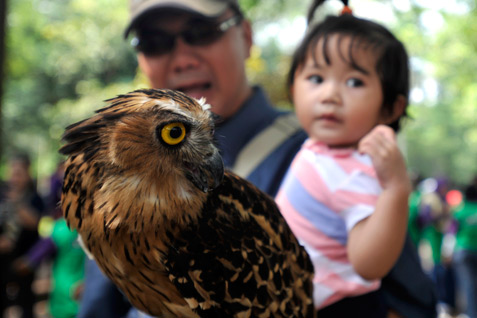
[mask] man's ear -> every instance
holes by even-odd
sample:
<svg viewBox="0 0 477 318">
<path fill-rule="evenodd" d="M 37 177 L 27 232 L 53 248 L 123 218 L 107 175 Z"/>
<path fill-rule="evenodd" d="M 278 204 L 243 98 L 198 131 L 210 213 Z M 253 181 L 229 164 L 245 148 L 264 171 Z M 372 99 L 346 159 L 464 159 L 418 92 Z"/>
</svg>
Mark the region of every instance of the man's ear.
<svg viewBox="0 0 477 318">
<path fill-rule="evenodd" d="M 142 72 L 146 74 L 149 74 L 150 70 L 150 68 L 147 62 L 147 60 L 145 56 L 142 52 L 138 52 L 136 56 L 137 57 L 138 65 Z"/>
<path fill-rule="evenodd" d="M 245 19 L 245 20 L 242 21 L 242 28 L 244 40 L 244 44 L 245 42 L 247 52 L 246 53 L 246 58 L 249 58 L 250 56 L 250 51 L 253 44 L 253 33 L 251 25 L 249 21 Z"/>
<path fill-rule="evenodd" d="M 407 103 L 407 99 L 402 95 L 398 95 L 394 103 L 393 102 L 392 112 L 389 114 L 387 113 L 383 116 L 382 121 L 383 124 L 388 124 L 392 123 L 402 116 L 405 110 Z"/>
</svg>

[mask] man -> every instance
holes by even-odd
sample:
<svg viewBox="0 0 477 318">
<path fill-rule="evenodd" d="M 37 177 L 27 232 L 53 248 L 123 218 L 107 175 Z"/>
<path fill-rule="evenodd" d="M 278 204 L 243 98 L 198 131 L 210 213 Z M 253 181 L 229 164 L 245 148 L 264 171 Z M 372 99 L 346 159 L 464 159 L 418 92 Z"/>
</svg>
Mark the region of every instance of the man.
<svg viewBox="0 0 477 318">
<path fill-rule="evenodd" d="M 286 113 L 278 111 L 270 103 L 261 88 L 251 86 L 247 80 L 245 66 L 252 44 L 252 32 L 250 24 L 243 16 L 236 0 L 182 0 L 178 1 L 150 0 L 132 0 L 130 4 L 131 19 L 125 33 L 126 37 L 133 33 L 139 66 L 149 80 L 151 87 L 180 90 L 195 98 L 205 97 L 213 112 L 220 116 L 215 135 L 226 167 L 232 168 L 269 194 L 274 196 L 291 161 L 306 137 L 304 133 Z M 128 307 L 120 293 L 101 273 L 93 261 L 89 261 L 86 268 L 85 290 L 82 301 L 79 317 L 115 318 L 124 316 Z"/>
<path fill-rule="evenodd" d="M 245 177 L 265 192 L 274 196 L 288 167 L 306 136 L 292 117 L 274 108 L 267 99 L 262 89 L 249 85 L 244 67 L 252 45 L 252 32 L 250 23 L 244 19 L 236 0 L 130 0 L 131 17 L 124 36 L 134 35 L 133 43 L 136 47 L 139 66 L 149 80 L 151 87 L 177 89 L 197 98 L 205 97 L 215 113 L 221 117 L 221 122 L 217 125 L 215 134 L 225 165 Z M 431 318 L 434 296 L 431 284 L 420 267 L 416 253 L 408 242 L 398 263 L 403 265 L 391 270 L 394 274 L 386 278 L 388 287 L 384 287 L 386 298 L 393 308 L 403 308 L 403 312 L 396 310 L 402 317 Z M 89 261 L 86 270 L 85 288 L 79 318 L 112 318 L 123 317 L 130 306 L 118 290 L 102 274 L 94 262 Z M 137 317 L 134 312 L 128 317 Z"/>
</svg>

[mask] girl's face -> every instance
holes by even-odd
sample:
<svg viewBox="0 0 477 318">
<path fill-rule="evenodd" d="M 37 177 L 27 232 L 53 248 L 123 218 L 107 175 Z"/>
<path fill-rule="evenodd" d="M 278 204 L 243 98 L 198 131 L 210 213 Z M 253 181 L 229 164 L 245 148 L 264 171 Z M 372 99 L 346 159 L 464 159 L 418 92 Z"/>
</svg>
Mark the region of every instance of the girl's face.
<svg viewBox="0 0 477 318">
<path fill-rule="evenodd" d="M 322 142 L 331 147 L 355 147 L 361 138 L 377 125 L 387 122 L 381 108 L 383 101 L 383 94 L 380 79 L 375 69 L 376 61 L 376 55 L 372 50 L 361 47 L 353 47 L 353 58 L 359 68 L 355 67 L 349 62 L 350 37 L 333 35 L 329 37 L 326 49 L 328 53 L 329 63 L 325 61 L 323 54 L 323 39 L 319 40 L 314 52 L 316 59 L 313 58 L 313 54 L 308 54 L 304 64 L 295 71 L 294 83 L 291 90 L 297 116 L 305 130 L 311 139 Z"/>
</svg>

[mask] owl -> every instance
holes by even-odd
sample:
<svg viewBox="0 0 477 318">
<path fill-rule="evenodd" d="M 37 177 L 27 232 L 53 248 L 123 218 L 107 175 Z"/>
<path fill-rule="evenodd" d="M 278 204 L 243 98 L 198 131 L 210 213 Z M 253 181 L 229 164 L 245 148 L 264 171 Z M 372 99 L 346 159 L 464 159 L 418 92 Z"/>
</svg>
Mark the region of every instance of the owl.
<svg viewBox="0 0 477 318">
<path fill-rule="evenodd" d="M 85 249 L 105 274 L 117 285 L 136 308 L 152 316 L 167 317 L 313 317 L 312 288 L 313 267 L 307 254 L 290 230 L 272 199 L 247 181 L 224 169 L 221 156 L 214 143 L 214 117 L 204 100 L 197 100 L 177 91 L 149 89 L 135 91 L 112 99 L 92 117 L 69 126 L 63 136 L 65 143 L 59 152 L 67 156 L 61 203 L 62 210 L 70 228 L 77 230 Z"/>
</svg>

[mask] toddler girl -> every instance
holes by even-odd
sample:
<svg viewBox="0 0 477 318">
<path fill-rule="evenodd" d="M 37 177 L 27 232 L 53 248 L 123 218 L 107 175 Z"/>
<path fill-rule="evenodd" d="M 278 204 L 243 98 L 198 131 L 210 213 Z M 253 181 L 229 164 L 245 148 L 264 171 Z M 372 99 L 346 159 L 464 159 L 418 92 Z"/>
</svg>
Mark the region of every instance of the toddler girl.
<svg viewBox="0 0 477 318">
<path fill-rule="evenodd" d="M 303 41 L 294 54 L 288 80 L 291 96 L 298 118 L 309 137 L 295 158 L 277 196 L 277 201 L 284 216 L 297 237 L 307 249 L 315 266 L 314 289 L 314 302 L 319 311 L 319 317 L 386 317 L 384 305 L 379 293 L 380 280 L 393 266 L 401 252 L 405 237 L 408 214 L 408 196 L 411 189 L 404 159 L 397 145 L 395 135 L 406 112 L 409 83 L 408 57 L 404 47 L 390 32 L 379 24 L 352 16 L 346 6 L 345 15 L 327 17 L 322 23 L 310 28 Z M 310 10 L 309 22 L 316 8 L 325 0 L 315 1 Z"/>
</svg>

